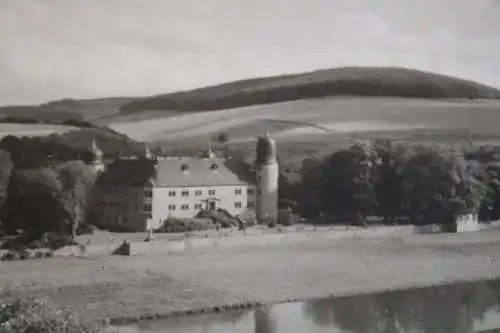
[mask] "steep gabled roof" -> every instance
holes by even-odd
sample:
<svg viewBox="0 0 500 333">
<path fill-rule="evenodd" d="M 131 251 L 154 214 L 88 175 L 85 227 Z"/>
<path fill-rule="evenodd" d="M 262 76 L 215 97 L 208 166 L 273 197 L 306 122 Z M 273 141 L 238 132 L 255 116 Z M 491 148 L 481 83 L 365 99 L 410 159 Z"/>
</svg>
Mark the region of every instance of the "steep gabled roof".
<svg viewBox="0 0 500 333">
<path fill-rule="evenodd" d="M 243 163 L 236 160 L 220 158 L 205 158 L 187 157 L 185 158 L 170 158 L 158 160 L 156 172 L 155 185 L 161 187 L 215 186 L 253 184 L 253 177 L 247 166 Z"/>
<path fill-rule="evenodd" d="M 243 162 L 237 159 L 228 159 L 215 157 L 211 158 L 185 157 L 178 158 L 162 158 L 157 160 L 147 159 L 127 159 L 117 160 L 109 166 L 107 171 L 100 176 L 97 182 L 98 185 L 126 186 L 142 186 L 151 181 L 154 186 L 165 187 L 221 186 L 254 184 L 255 177 L 249 166 Z"/>
</svg>

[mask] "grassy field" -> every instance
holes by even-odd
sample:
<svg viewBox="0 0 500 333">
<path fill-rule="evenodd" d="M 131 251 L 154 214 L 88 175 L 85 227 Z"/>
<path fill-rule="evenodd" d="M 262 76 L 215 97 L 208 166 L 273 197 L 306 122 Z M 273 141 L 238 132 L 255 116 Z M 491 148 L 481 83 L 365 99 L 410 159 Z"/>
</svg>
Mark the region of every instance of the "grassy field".
<svg viewBox="0 0 500 333">
<path fill-rule="evenodd" d="M 500 101 L 490 100 L 429 100 L 404 98 L 334 97 L 336 98 L 313 99 L 275 104 L 263 105 L 216 111 L 208 111 L 196 113 L 159 115 L 155 114 L 149 119 L 136 118 L 130 121 L 119 121 L 111 124 L 112 128 L 133 138 L 164 147 L 202 148 L 206 146 L 210 136 L 216 133 L 227 133 L 229 137 L 229 147 L 236 149 L 253 150 L 255 137 L 263 133 L 267 127 L 277 141 L 281 157 L 286 160 L 299 156 L 303 158 L 307 155 L 329 151 L 335 146 L 351 143 L 358 139 L 367 139 L 382 137 L 404 141 L 466 144 L 470 140 L 474 142 L 497 142 L 500 138 L 500 132 L 496 124 L 500 122 Z"/>
<path fill-rule="evenodd" d="M 500 277 L 500 267 L 497 262 L 500 257 L 500 230 L 490 230 L 486 232 L 454 234 L 408 236 L 372 239 L 360 238 L 333 240 L 320 233 L 304 234 L 295 242 L 273 242 L 263 246 L 240 246 L 234 241 L 232 247 L 197 248 L 186 252 L 130 257 L 111 256 L 95 258 L 54 258 L 39 260 L 0 263 L 0 288 L 10 288 L 10 296 L 16 295 L 45 297 L 58 304 L 72 307 L 84 318 L 101 319 L 107 317 L 134 317 L 159 314 L 238 303 L 255 302 L 268 303 L 288 300 L 374 292 L 392 289 L 430 285 L 439 283 Z M 289 237 L 300 237 L 294 233 Z"/>
<path fill-rule="evenodd" d="M 9 135 L 22 136 L 44 136 L 49 135 L 55 133 L 65 133 L 78 128 L 70 126 L 60 125 L 30 124 L 24 124 L 4 123 L 0 123 L 0 139 L 5 136 Z"/>
</svg>

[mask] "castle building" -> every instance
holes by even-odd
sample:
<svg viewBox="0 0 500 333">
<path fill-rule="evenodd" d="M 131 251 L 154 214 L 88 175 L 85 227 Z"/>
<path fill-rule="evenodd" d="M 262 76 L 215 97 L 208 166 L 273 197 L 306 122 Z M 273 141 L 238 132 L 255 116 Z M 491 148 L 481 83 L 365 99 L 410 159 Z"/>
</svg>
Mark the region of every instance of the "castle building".
<svg viewBox="0 0 500 333">
<path fill-rule="evenodd" d="M 94 169 L 101 174 L 97 179 L 92 203 L 94 215 L 100 225 L 112 227 L 126 231 L 144 231 L 158 228 L 167 217 L 194 218 L 201 210 L 216 210 L 221 209 L 234 216 L 239 215 L 252 214 L 259 220 L 267 218 L 276 219 L 278 214 L 278 179 L 279 171 L 276 153 L 276 144 L 266 130 L 266 134 L 258 139 L 255 164 L 251 167 L 242 161 L 228 157 L 217 157 L 210 148 L 200 157 L 154 157 L 147 148 L 141 156 L 118 158 L 103 170 L 97 160 Z"/>
</svg>

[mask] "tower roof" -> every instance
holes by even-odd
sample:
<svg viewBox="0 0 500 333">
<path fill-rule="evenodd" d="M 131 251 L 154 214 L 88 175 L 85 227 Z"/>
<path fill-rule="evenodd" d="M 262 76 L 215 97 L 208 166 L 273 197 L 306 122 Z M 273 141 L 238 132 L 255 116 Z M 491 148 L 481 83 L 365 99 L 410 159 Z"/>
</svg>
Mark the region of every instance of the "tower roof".
<svg viewBox="0 0 500 333">
<path fill-rule="evenodd" d="M 258 138 L 257 142 L 256 153 L 256 159 L 255 164 L 268 164 L 277 162 L 277 154 L 276 143 L 271 137 L 269 133 L 267 127 L 265 133 L 265 134 Z"/>
</svg>

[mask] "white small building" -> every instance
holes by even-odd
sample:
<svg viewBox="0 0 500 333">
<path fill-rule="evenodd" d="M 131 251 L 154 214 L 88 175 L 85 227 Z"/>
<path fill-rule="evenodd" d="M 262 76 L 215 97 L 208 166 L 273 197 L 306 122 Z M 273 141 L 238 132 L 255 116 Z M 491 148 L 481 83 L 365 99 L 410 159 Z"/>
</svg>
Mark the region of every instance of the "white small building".
<svg viewBox="0 0 500 333">
<path fill-rule="evenodd" d="M 479 231 L 481 228 L 479 220 L 478 214 L 474 213 L 468 213 L 466 214 L 461 214 L 457 216 L 456 221 L 456 231 L 457 233 L 464 232 L 472 232 Z"/>
<path fill-rule="evenodd" d="M 257 219 L 270 218 L 276 219 L 278 210 L 278 183 L 279 169 L 276 154 L 276 145 L 267 132 L 257 141 L 257 157 L 255 165 L 251 167 L 238 159 L 216 157 L 210 149 L 201 157 L 175 157 L 155 158 L 147 149 L 142 156 L 131 158 L 119 158 L 100 174 L 96 186 L 93 202 L 94 215 L 101 225 L 132 231 L 144 231 L 158 228 L 167 217 L 193 218 L 202 210 L 224 210 L 233 216 L 249 214 L 256 215 Z"/>
</svg>

